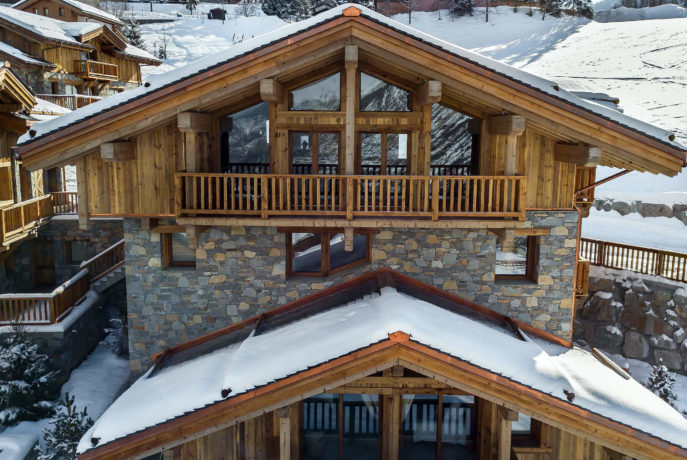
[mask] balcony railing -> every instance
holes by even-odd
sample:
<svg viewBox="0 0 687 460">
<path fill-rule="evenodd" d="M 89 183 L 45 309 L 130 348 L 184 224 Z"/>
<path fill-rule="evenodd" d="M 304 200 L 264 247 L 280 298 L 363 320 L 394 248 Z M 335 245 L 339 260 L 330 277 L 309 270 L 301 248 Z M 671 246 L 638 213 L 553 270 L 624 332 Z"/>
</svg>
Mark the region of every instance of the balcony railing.
<svg viewBox="0 0 687 460">
<path fill-rule="evenodd" d="M 100 96 L 82 95 L 77 94 L 73 95 L 38 94 L 36 95 L 38 97 L 52 103 L 71 110 L 74 110 L 85 106 L 102 99 Z"/>
<path fill-rule="evenodd" d="M 105 80 L 118 80 L 118 66 L 114 64 L 90 60 L 75 60 L 74 63 L 76 75 L 84 79 Z"/>
<path fill-rule="evenodd" d="M 124 265 L 125 261 L 125 244 L 124 240 L 121 240 L 114 244 L 90 259 L 81 263 L 80 268 L 83 269 L 88 269 L 90 282 L 94 282 L 105 276 L 111 272 Z"/>
<path fill-rule="evenodd" d="M 525 218 L 525 200 L 526 178 L 522 176 L 390 176 L 244 174 L 177 173 L 176 178 L 176 208 L 179 216 L 208 215 L 258 216 L 263 219 L 271 217 L 321 216 L 351 219 L 365 217 L 419 218 L 436 220 L 443 218 Z"/>
<path fill-rule="evenodd" d="M 228 173 L 241 174 L 267 174 L 271 171 L 269 163 L 231 163 L 228 167 Z M 470 165 L 431 165 L 431 176 L 462 176 L 469 175 L 470 171 Z M 318 164 L 318 174 L 333 175 L 338 174 L 338 164 Z M 361 171 L 362 175 L 381 175 L 381 165 L 361 165 Z M 405 165 L 389 165 L 386 169 L 386 175 L 406 175 L 407 169 Z M 293 174 L 312 174 L 312 164 L 293 164 Z"/>
<path fill-rule="evenodd" d="M 74 214 L 78 213 L 78 205 L 77 192 L 52 192 L 53 206 L 53 211 L 55 215 L 62 214 Z"/>
<path fill-rule="evenodd" d="M 23 324 L 52 324 L 61 320 L 86 294 L 90 288 L 88 270 L 81 270 L 79 273 L 49 293 L 9 294 L 0 294 L 0 324 L 8 324 L 14 322 L 19 322 Z"/>
<path fill-rule="evenodd" d="M 0 209 L 0 242 L 4 242 L 12 236 L 23 233 L 32 228 L 43 219 L 53 215 L 52 199 L 50 195 L 46 195 L 41 197 L 29 200 L 10 206 Z"/>
</svg>

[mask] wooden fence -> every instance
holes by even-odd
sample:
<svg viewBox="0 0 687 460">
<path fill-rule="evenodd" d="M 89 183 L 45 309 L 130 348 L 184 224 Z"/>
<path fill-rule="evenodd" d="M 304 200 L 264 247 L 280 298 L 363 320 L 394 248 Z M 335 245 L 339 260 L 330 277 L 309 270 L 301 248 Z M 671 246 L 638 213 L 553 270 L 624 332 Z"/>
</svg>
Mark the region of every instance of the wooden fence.
<svg viewBox="0 0 687 460">
<path fill-rule="evenodd" d="M 52 324 L 58 322 L 80 299 L 84 297 L 90 288 L 90 284 L 87 270 L 82 270 L 73 277 L 58 287 L 50 293 L 22 294 L 0 294 L 0 324 L 9 324 L 15 322 L 29 325 L 36 324 Z"/>
<path fill-rule="evenodd" d="M 0 209 L 0 242 L 4 242 L 10 237 L 14 235 L 23 233 L 34 226 L 41 220 L 53 215 L 52 202 L 50 195 L 47 195 L 29 200 L 10 206 Z"/>
<path fill-rule="evenodd" d="M 179 215 L 223 215 L 256 216 L 266 219 L 271 216 L 289 216 L 318 215 L 337 216 L 346 218 L 383 216 L 392 217 L 448 218 L 469 217 L 525 218 L 525 176 L 363 176 L 236 174 L 181 173 L 176 175 L 176 208 Z"/>
<path fill-rule="evenodd" d="M 74 214 L 78 213 L 78 205 L 77 192 L 53 192 L 51 193 L 53 200 L 53 210 L 54 214 Z"/>
<path fill-rule="evenodd" d="M 97 281 L 111 272 L 124 265 L 125 261 L 125 244 L 124 240 L 121 240 L 114 244 L 92 258 L 81 263 L 80 268 L 83 269 L 88 269 L 90 283 Z"/>
<path fill-rule="evenodd" d="M 583 238 L 580 242 L 580 256 L 589 260 L 591 264 L 608 268 L 629 270 L 644 274 L 656 275 L 673 280 L 687 282 L 687 254 L 642 247 Z"/>
</svg>

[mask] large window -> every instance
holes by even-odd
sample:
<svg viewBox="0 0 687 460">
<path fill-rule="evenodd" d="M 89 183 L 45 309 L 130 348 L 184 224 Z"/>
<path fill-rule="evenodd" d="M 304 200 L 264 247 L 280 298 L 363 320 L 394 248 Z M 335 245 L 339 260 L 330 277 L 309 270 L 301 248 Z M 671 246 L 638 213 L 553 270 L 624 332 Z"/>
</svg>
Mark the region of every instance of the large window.
<svg viewBox="0 0 687 460">
<path fill-rule="evenodd" d="M 527 280 L 536 282 L 537 278 L 538 250 L 538 238 L 535 236 L 516 236 L 514 240 L 512 250 L 507 251 L 503 251 L 501 239 L 497 240 L 495 275 L 497 280 Z"/>
<path fill-rule="evenodd" d="M 339 111 L 341 106 L 340 101 L 341 87 L 340 72 L 293 90 L 290 94 L 290 102 L 289 106 L 290 110 L 301 111 Z"/>
<path fill-rule="evenodd" d="M 64 242 L 65 256 L 65 262 L 68 264 L 77 264 L 86 260 L 92 255 L 92 251 L 89 246 L 89 241 L 85 240 L 69 240 Z"/>
<path fill-rule="evenodd" d="M 391 112 L 406 111 L 410 111 L 410 93 L 398 87 L 383 81 L 370 75 L 361 72 L 360 77 L 360 111 Z"/>
<path fill-rule="evenodd" d="M 431 132 L 431 175 L 468 175 L 477 173 L 477 166 L 476 161 L 479 157 L 479 135 L 470 131 L 470 125 L 472 118 L 462 113 L 440 104 L 433 104 L 432 109 Z"/>
<path fill-rule="evenodd" d="M 409 135 L 406 133 L 361 133 L 360 137 L 361 165 L 361 174 L 366 175 L 405 175 L 407 171 L 407 163 Z"/>
<path fill-rule="evenodd" d="M 345 240 L 344 233 L 333 230 L 329 232 L 295 233 L 286 233 L 287 271 L 287 276 L 326 276 L 357 264 L 369 262 L 371 249 L 371 233 L 355 233 L 353 237 L 353 251 L 345 251 Z"/>
<path fill-rule="evenodd" d="M 220 119 L 220 141 L 221 167 L 223 172 L 242 173 L 267 173 L 269 162 L 269 124 L 268 103 L 264 102 L 227 116 Z"/>
<path fill-rule="evenodd" d="M 338 170 L 339 152 L 339 132 L 320 133 L 304 132 L 291 132 L 292 171 L 296 174 L 337 174 Z"/>
</svg>

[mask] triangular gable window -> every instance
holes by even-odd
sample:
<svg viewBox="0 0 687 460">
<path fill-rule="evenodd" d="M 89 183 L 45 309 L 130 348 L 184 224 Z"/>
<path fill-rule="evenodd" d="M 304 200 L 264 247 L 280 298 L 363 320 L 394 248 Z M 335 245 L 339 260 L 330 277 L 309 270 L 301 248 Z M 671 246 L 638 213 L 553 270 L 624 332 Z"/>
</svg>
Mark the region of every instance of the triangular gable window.
<svg viewBox="0 0 687 460">
<path fill-rule="evenodd" d="M 336 111 L 340 110 L 340 74 L 336 73 L 327 77 L 301 87 L 292 91 L 290 95 L 290 110 L 303 111 Z"/>
<path fill-rule="evenodd" d="M 410 111 L 410 93 L 400 88 L 365 73 L 361 73 L 360 84 L 360 111 L 392 112 Z"/>
</svg>

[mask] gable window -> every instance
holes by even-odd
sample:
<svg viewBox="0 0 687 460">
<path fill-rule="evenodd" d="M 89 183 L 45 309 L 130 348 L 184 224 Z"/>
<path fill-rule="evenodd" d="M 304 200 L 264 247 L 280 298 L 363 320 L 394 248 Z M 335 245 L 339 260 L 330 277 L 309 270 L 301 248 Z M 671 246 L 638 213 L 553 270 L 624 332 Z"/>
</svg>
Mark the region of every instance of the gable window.
<svg viewBox="0 0 687 460">
<path fill-rule="evenodd" d="M 339 72 L 334 74 L 290 91 L 289 109 L 295 111 L 336 111 L 340 110 L 341 81 Z"/>
<path fill-rule="evenodd" d="M 87 240 L 74 240 L 70 241 L 64 241 L 65 259 L 66 264 L 77 264 L 86 260 L 89 258 L 90 254 L 88 242 Z"/>
<path fill-rule="evenodd" d="M 59 10 L 59 16 L 62 17 L 65 15 L 65 11 L 63 7 L 60 7 Z"/>
<path fill-rule="evenodd" d="M 537 278 L 538 252 L 538 237 L 534 236 L 516 236 L 513 243 L 513 251 L 503 251 L 501 239 L 497 240 L 495 276 L 496 280 L 526 280 L 536 282 Z"/>
<path fill-rule="evenodd" d="M 298 233 L 286 232 L 286 245 L 287 261 L 286 272 L 287 276 L 326 276 L 355 265 L 370 262 L 371 244 L 371 233 L 353 233 L 353 251 L 345 251 L 345 245 L 344 234 L 335 230 L 324 232 Z"/>
<path fill-rule="evenodd" d="M 474 124 L 479 121 L 474 119 L 467 115 L 441 104 L 435 103 L 432 107 L 431 134 L 431 175 L 454 175 L 463 176 L 477 173 L 479 156 L 479 133 L 474 133 Z"/>
<path fill-rule="evenodd" d="M 184 233 L 162 233 L 160 239 L 161 243 L 162 263 L 162 268 L 173 267 L 196 267 L 196 262 L 195 252 L 189 248 L 188 239 Z"/>
<path fill-rule="evenodd" d="M 410 93 L 400 88 L 365 73 L 360 73 L 360 111 L 391 112 L 397 112 L 410 111 Z"/>
</svg>

